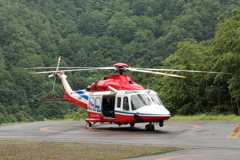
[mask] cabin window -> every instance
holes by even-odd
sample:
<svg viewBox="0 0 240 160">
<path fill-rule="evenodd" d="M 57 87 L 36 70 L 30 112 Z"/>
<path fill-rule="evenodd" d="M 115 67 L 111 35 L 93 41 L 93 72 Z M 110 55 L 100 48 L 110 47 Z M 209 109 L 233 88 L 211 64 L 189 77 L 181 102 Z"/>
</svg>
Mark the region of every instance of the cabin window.
<svg viewBox="0 0 240 160">
<path fill-rule="evenodd" d="M 125 110 L 129 110 L 129 108 L 128 97 L 124 97 L 123 102 L 123 109 Z"/>
<path fill-rule="evenodd" d="M 120 108 L 121 106 L 121 97 L 118 97 L 117 100 L 117 108 Z"/>
<path fill-rule="evenodd" d="M 91 111 L 94 107 L 94 98 L 90 98 L 89 101 L 89 108 Z"/>
<path fill-rule="evenodd" d="M 100 109 L 101 102 L 101 98 L 99 97 L 98 96 L 95 100 L 95 107 L 96 109 Z"/>
</svg>

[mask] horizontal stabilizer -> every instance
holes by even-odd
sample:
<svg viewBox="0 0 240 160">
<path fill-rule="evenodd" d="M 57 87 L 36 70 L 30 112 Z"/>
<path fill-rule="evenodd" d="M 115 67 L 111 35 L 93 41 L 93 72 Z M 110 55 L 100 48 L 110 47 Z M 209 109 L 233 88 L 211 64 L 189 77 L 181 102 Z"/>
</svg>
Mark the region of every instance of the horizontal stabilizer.
<svg viewBox="0 0 240 160">
<path fill-rule="evenodd" d="M 68 101 L 68 99 L 45 99 L 42 97 L 40 97 L 41 100 L 46 101 Z"/>
</svg>

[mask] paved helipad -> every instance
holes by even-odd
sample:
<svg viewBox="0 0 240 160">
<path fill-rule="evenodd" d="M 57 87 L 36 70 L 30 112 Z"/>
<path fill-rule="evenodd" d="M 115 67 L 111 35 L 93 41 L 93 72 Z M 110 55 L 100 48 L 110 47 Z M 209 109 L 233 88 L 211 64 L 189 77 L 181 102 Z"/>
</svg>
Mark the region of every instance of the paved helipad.
<svg viewBox="0 0 240 160">
<path fill-rule="evenodd" d="M 128 125 L 123 125 L 120 127 L 116 125 L 106 124 L 95 124 L 92 129 L 85 129 L 85 122 L 38 122 L 7 126 L 0 126 L 0 139 L 37 140 L 58 141 L 79 142 L 110 143 L 132 144 L 147 145 L 174 146 L 181 147 L 187 147 L 192 149 L 177 151 L 164 154 L 135 158 L 132 159 L 145 159 L 152 160 L 150 159 L 167 160 L 173 159 L 182 160 L 190 160 L 217 159 L 215 160 L 223 159 L 240 160 L 240 122 L 197 122 L 187 122 L 183 121 L 179 122 L 174 122 L 170 121 L 165 123 L 164 127 L 160 127 L 155 123 L 155 131 L 145 131 L 144 129 L 146 124 L 136 124 L 134 128 L 132 128 Z"/>
</svg>

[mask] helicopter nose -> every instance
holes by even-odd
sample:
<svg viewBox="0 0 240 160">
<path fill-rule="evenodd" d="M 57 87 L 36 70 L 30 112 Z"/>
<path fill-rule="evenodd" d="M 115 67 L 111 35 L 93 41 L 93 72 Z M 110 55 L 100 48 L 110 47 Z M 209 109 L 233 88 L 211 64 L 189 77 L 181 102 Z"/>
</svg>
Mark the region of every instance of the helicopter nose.
<svg viewBox="0 0 240 160">
<path fill-rule="evenodd" d="M 169 111 L 164 107 L 154 106 L 146 106 L 144 107 L 143 107 L 139 109 L 138 109 L 136 114 L 134 114 L 134 117 L 137 122 L 154 122 L 162 120 L 166 120 L 170 118 L 170 116 L 171 116 Z"/>
</svg>

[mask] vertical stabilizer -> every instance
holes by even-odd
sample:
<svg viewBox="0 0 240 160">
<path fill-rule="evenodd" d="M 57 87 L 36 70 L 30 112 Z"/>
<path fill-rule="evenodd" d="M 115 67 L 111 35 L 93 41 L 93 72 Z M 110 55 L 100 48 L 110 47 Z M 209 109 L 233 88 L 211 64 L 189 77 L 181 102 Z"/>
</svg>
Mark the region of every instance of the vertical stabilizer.
<svg viewBox="0 0 240 160">
<path fill-rule="evenodd" d="M 66 79 L 67 77 L 68 76 L 63 73 L 59 73 L 58 76 L 58 77 L 61 81 L 64 89 L 66 93 L 67 92 L 69 94 L 73 92 L 73 91 L 68 82 Z"/>
</svg>

